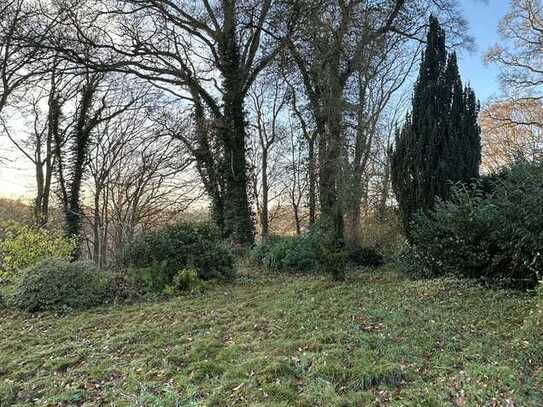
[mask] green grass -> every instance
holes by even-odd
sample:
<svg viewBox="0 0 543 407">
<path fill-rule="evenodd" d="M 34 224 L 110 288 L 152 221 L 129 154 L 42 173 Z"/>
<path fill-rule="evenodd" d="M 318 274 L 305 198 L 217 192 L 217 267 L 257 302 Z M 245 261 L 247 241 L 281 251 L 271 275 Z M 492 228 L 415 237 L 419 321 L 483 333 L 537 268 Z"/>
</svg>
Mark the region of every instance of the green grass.
<svg viewBox="0 0 543 407">
<path fill-rule="evenodd" d="M 540 296 L 510 291 L 487 289 L 453 280 L 411 281 L 385 269 L 353 274 L 344 282 L 333 282 L 323 276 L 278 276 L 247 274 L 234 283 L 210 286 L 201 296 L 174 299 L 168 302 L 111 307 L 59 316 L 49 314 L 31 315 L 9 311 L 0 316 L 0 405 L 177 406 L 215 405 L 280 406 L 356 406 L 379 405 L 444 406 L 539 406 L 543 404 L 543 308 Z"/>
</svg>

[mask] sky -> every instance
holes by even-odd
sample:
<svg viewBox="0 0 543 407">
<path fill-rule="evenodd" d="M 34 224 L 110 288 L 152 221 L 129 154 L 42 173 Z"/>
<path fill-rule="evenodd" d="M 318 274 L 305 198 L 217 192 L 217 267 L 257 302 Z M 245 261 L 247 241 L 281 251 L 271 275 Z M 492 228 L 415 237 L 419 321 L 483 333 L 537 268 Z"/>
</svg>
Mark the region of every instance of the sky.
<svg viewBox="0 0 543 407">
<path fill-rule="evenodd" d="M 462 78 L 464 83 L 470 83 L 481 103 L 483 106 L 491 97 L 499 95 L 498 70 L 495 66 L 484 64 L 483 59 L 485 54 L 489 47 L 499 43 L 500 39 L 498 32 L 498 24 L 500 20 L 506 13 L 510 4 L 510 0 L 461 0 L 460 2 L 464 16 L 468 22 L 469 26 L 469 34 L 474 38 L 476 48 L 474 52 L 461 51 L 459 55 L 459 66 Z"/>
<path fill-rule="evenodd" d="M 482 106 L 492 98 L 499 95 L 498 72 L 496 67 L 484 64 L 483 59 L 485 53 L 488 48 L 499 42 L 497 27 L 500 20 L 506 13 L 510 3 L 510 0 L 460 0 L 463 13 L 469 24 L 469 34 L 475 39 L 475 48 L 474 52 L 462 51 L 458 54 L 460 71 L 464 83 L 470 83 L 480 101 Z M 22 155 L 14 152 L 5 136 L 0 137 L 0 157 L 10 157 L 10 162 L 4 163 L 0 162 L 0 197 L 18 198 L 29 199 L 33 194 L 33 174 L 28 162 Z"/>
</svg>

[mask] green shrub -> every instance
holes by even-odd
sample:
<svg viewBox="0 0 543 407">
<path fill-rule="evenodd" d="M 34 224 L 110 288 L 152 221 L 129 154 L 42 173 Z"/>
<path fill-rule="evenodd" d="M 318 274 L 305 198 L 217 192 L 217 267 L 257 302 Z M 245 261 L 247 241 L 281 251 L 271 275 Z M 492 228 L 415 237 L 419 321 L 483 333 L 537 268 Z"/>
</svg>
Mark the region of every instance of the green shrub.
<svg viewBox="0 0 543 407">
<path fill-rule="evenodd" d="M 267 238 L 253 249 L 252 253 L 254 258 L 268 270 L 278 272 L 311 272 L 316 271 L 320 255 L 318 246 L 310 234 L 304 234 L 300 236 L 271 236 Z"/>
<path fill-rule="evenodd" d="M 525 164 L 518 165 L 498 177 L 484 180 L 484 188 L 456 186 L 453 190 L 451 200 L 446 202 L 438 202 L 434 210 L 426 214 L 416 215 L 412 229 L 412 245 L 404 254 L 403 259 L 412 272 L 417 262 L 423 274 L 435 275 L 452 274 L 470 277 L 508 280 L 516 284 L 532 286 L 542 277 L 543 263 L 543 163 L 529 165 Z"/>
<path fill-rule="evenodd" d="M 2 232 L 3 237 L 0 241 L 0 257 L 1 261 L 0 278 L 15 279 L 19 271 L 35 264 L 46 258 L 54 257 L 68 259 L 77 245 L 74 239 L 65 238 L 61 232 L 53 231 L 45 229 L 37 229 L 30 226 L 18 224 L 4 224 L 2 228 Z"/>
<path fill-rule="evenodd" d="M 345 249 L 348 262 L 358 266 L 369 267 L 378 267 L 384 265 L 384 259 L 382 255 L 375 249 L 371 247 L 366 247 L 360 246 L 356 244 L 347 244 Z"/>
<path fill-rule="evenodd" d="M 398 211 L 392 208 L 388 208 L 380 217 L 374 215 L 366 217 L 362 219 L 361 229 L 356 234 L 355 243 L 364 248 L 372 248 L 385 258 L 391 258 L 395 255 L 404 238 L 402 230 L 402 226 Z"/>
<path fill-rule="evenodd" d="M 119 263 L 121 267 L 136 269 L 141 273 L 141 278 L 148 287 L 159 291 L 171 283 L 174 276 L 178 270 L 189 268 L 195 269 L 200 279 L 207 280 L 217 278 L 231 278 L 234 274 L 234 259 L 232 253 L 221 240 L 216 230 L 208 224 L 179 223 L 174 225 L 169 225 L 159 230 L 141 235 L 128 245 L 122 252 L 119 258 Z"/>
<path fill-rule="evenodd" d="M 317 226 L 314 229 L 298 236 L 270 236 L 252 249 L 252 256 L 268 270 L 278 272 L 301 272 L 306 273 L 320 271 L 340 277 L 343 273 L 347 262 L 362 266 L 377 266 L 382 264 L 383 259 L 375 250 L 358 246 L 354 244 L 348 244 L 341 248 L 336 246 L 322 229 Z"/>
<path fill-rule="evenodd" d="M 198 291 L 204 289 L 204 283 L 198 276 L 197 272 L 191 269 L 184 269 L 177 272 L 173 277 L 171 285 L 167 286 L 167 293 L 175 294 Z"/>
<path fill-rule="evenodd" d="M 144 294 L 150 294 L 160 292 L 162 291 L 164 287 L 171 283 L 172 278 L 175 273 L 171 271 L 171 266 L 165 261 L 159 264 L 155 263 L 146 267 L 131 267 L 126 270 L 127 278 L 133 281 L 137 284 L 142 287 Z"/>
<path fill-rule="evenodd" d="M 119 271 L 115 272 L 111 275 L 110 290 L 110 297 L 117 303 L 131 303 L 141 299 L 150 291 L 145 286 L 144 282 L 141 278 L 137 278 L 128 271 Z"/>
<path fill-rule="evenodd" d="M 413 277 L 422 278 L 431 278 L 446 274 L 443 270 L 437 271 L 439 260 L 433 259 L 422 252 L 416 246 L 409 243 L 409 242 L 405 240 L 400 245 L 395 255 L 394 260 L 401 271 Z"/>
<path fill-rule="evenodd" d="M 15 287 L 9 302 L 14 307 L 31 312 L 49 310 L 78 309 L 84 309 L 99 305 L 107 302 L 110 282 L 106 274 L 98 271 L 92 264 L 79 262 L 75 263 L 70 263 L 60 259 L 47 259 L 24 270 Z"/>
<path fill-rule="evenodd" d="M 343 278 L 345 271 L 347 259 L 347 253 L 345 248 L 341 248 L 331 244 L 321 244 L 318 252 L 319 256 L 318 260 L 319 266 L 322 271 L 332 275 L 335 278 Z"/>
</svg>

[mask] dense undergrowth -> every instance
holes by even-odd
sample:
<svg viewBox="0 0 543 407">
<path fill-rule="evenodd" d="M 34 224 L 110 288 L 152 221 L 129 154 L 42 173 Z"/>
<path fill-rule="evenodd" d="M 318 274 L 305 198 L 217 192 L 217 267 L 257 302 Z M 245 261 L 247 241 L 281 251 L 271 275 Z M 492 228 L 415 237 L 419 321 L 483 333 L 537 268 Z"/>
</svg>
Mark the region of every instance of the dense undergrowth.
<svg viewBox="0 0 543 407">
<path fill-rule="evenodd" d="M 235 282 L 211 282 L 206 291 L 161 302 L 107 307 L 59 316 L 47 313 L 32 315 L 9 310 L 0 315 L 0 405 L 30 406 L 37 405 L 197 406 L 202 405 L 229 406 L 319 406 L 395 405 L 399 406 L 490 405 L 540 406 L 543 402 L 543 349 L 540 342 L 543 332 L 543 313 L 541 297 L 529 292 L 488 289 L 455 279 L 409 280 L 387 268 L 351 273 L 345 282 L 334 282 L 324 275 L 280 275 L 244 270 Z"/>
<path fill-rule="evenodd" d="M 294 272 L 314 274 L 319 273 L 324 273 L 334 276 L 342 273 L 347 266 L 379 267 L 384 263 L 384 258 L 375 248 L 360 245 L 354 242 L 347 242 L 340 247 L 336 246 L 322 229 L 317 226 L 299 235 L 287 236 L 281 236 L 273 235 L 263 239 L 252 249 L 251 256 L 256 262 L 269 271 L 278 273 L 290 273 Z"/>
<path fill-rule="evenodd" d="M 459 185 L 453 189 L 451 199 L 447 201 L 438 201 L 432 211 L 420 212 L 415 218 L 410 228 L 410 243 L 406 250 L 399 256 L 405 270 L 414 274 L 434 276 L 452 274 L 460 277 L 477 278 L 514 285 L 521 288 L 534 287 L 543 276 L 543 163 L 520 163 L 499 173 L 481 179 L 471 186 Z"/>
</svg>

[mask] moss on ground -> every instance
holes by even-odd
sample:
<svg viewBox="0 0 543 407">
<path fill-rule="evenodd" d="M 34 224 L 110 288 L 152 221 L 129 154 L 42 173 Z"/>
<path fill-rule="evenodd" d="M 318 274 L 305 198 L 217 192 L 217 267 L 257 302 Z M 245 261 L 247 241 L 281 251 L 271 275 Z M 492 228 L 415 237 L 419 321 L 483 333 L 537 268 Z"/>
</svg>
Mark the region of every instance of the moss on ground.
<svg viewBox="0 0 543 407">
<path fill-rule="evenodd" d="M 512 291 L 488 289 L 453 280 L 414 281 L 405 279 L 390 270 L 353 273 L 345 282 L 333 282 L 324 276 L 272 276 L 253 272 L 245 274 L 234 283 L 211 285 L 202 295 L 172 299 L 166 302 L 110 307 L 60 316 L 49 314 L 32 315 L 3 310 L 0 319 L 0 405 L 175 406 L 265 406 L 355 406 L 378 405 L 405 406 L 501 406 L 543 406 L 543 314 L 540 296 Z"/>
</svg>

